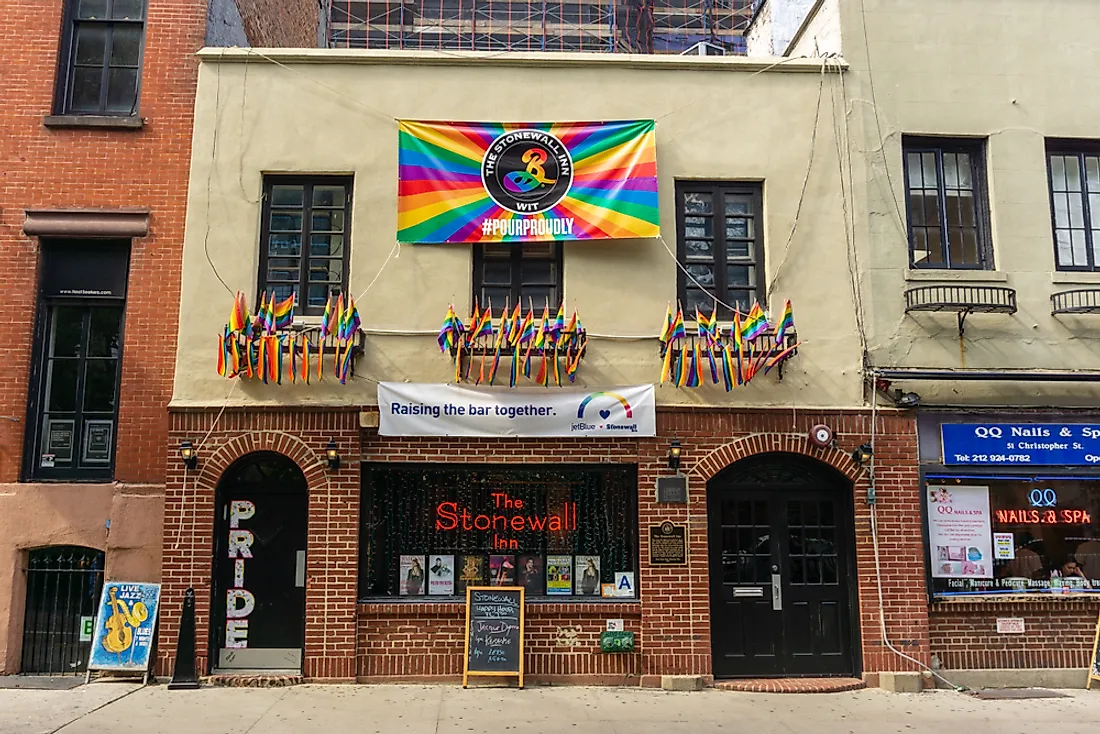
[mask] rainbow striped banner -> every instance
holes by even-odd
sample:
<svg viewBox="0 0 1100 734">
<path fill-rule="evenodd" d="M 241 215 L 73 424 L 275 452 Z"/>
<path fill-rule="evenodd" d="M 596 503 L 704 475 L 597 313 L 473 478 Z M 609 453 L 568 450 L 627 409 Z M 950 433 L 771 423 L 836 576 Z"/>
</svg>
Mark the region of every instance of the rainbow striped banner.
<svg viewBox="0 0 1100 734">
<path fill-rule="evenodd" d="M 657 237 L 660 233 L 657 188 L 654 121 L 521 123 L 429 122 L 399 120 L 398 241 L 410 243 L 513 242 Z"/>
</svg>

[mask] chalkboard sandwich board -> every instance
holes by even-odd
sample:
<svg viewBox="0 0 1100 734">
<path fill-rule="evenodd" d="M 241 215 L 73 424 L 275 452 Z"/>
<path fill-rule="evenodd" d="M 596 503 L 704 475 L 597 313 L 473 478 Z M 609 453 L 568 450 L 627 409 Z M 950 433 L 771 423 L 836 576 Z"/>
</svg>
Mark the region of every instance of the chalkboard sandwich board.
<svg viewBox="0 0 1100 734">
<path fill-rule="evenodd" d="M 473 586 L 466 589 L 466 620 L 463 688 L 467 686 L 469 676 L 518 676 L 518 687 L 523 688 L 524 587 L 493 587 Z"/>
</svg>

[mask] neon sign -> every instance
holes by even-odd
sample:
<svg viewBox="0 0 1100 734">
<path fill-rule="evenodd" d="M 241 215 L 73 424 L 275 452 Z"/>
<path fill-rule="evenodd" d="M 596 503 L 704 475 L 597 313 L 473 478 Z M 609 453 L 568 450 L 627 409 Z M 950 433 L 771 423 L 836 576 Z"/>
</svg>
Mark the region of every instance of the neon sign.
<svg viewBox="0 0 1100 734">
<path fill-rule="evenodd" d="M 1002 509 L 995 512 L 996 522 L 1002 524 L 1029 524 L 1052 525 L 1062 524 L 1075 525 L 1092 525 L 1091 515 L 1087 510 L 1077 509 L 1046 510 L 1032 509 Z"/>
<path fill-rule="evenodd" d="M 1028 497 L 1030 505 L 1035 508 L 1050 507 L 1055 507 L 1057 504 L 1057 493 L 1052 489 L 1048 488 L 1042 489 L 1037 488 L 1030 491 Z"/>
<path fill-rule="evenodd" d="M 497 532 L 540 532 L 544 531 L 561 532 L 577 530 L 577 502 L 563 502 L 560 513 L 544 514 L 475 514 L 451 500 L 437 504 L 435 530 L 446 531 L 460 529 L 464 531 L 493 531 L 491 547 L 495 549 L 520 549 L 517 540 L 500 536 Z M 524 510 L 524 504 L 522 500 L 501 492 L 491 493 L 496 510 Z"/>
</svg>

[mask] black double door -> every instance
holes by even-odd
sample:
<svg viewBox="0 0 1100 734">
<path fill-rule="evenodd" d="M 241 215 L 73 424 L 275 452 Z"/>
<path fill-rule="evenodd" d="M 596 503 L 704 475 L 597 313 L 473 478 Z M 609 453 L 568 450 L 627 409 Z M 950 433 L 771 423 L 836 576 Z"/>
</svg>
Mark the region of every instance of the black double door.
<svg viewBox="0 0 1100 734">
<path fill-rule="evenodd" d="M 845 493 L 841 487 L 730 485 L 708 487 L 711 561 L 711 604 L 713 663 L 715 677 L 820 676 L 854 675 L 857 671 L 853 635 L 854 579 L 852 556 L 851 488 Z"/>
<path fill-rule="evenodd" d="M 298 669 L 301 665 L 304 635 L 307 496 L 305 481 L 296 466 L 283 456 L 264 454 L 243 460 L 249 464 L 231 468 L 220 485 L 215 550 L 217 555 L 211 625 L 214 666 L 220 669 Z"/>
</svg>

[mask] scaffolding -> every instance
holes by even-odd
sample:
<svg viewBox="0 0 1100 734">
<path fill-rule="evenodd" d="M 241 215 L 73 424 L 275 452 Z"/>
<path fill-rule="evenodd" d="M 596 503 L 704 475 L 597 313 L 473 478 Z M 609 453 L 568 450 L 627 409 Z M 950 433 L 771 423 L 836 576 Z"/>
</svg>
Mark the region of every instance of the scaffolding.
<svg viewBox="0 0 1100 734">
<path fill-rule="evenodd" d="M 743 33 L 752 15 L 752 0 L 330 0 L 329 47 L 381 49 L 582 52 L 658 54 L 678 54 L 701 48 L 704 53 L 744 54 Z"/>
</svg>

